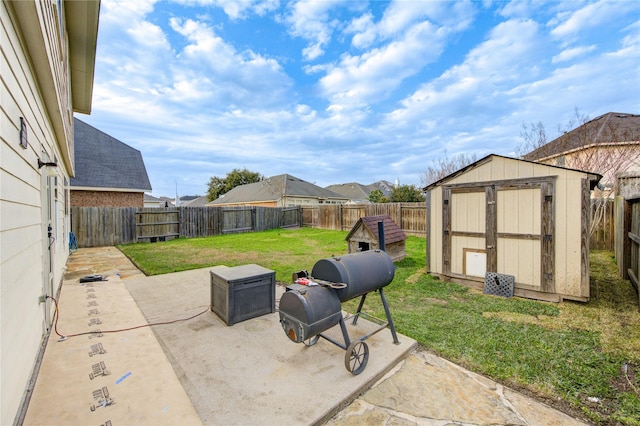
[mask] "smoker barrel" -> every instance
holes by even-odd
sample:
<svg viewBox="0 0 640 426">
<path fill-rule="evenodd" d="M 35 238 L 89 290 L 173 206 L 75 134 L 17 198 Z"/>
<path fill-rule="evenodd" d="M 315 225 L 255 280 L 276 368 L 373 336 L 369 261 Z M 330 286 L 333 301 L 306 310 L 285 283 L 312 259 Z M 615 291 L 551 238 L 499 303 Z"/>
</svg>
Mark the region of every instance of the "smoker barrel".
<svg viewBox="0 0 640 426">
<path fill-rule="evenodd" d="M 391 283 L 395 274 L 394 264 L 390 256 L 383 251 L 377 250 L 371 250 L 319 260 L 312 269 L 311 276 L 315 279 L 348 284 L 345 288 L 334 290 L 342 303 L 356 297 L 379 289 Z"/>
<path fill-rule="evenodd" d="M 309 339 L 338 324 L 342 316 L 340 301 L 333 289 L 322 286 L 310 286 L 294 285 L 288 287 L 286 292 L 282 295 L 279 305 L 279 312 L 280 322 L 287 336 L 294 342 L 299 343 Z"/>
</svg>

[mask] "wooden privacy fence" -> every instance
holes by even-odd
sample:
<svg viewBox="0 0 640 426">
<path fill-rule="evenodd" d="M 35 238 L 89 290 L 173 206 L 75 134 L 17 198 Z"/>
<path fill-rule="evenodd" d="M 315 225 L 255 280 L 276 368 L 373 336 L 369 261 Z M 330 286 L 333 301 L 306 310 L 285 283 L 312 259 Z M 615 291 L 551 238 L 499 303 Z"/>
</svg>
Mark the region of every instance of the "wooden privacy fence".
<svg viewBox="0 0 640 426">
<path fill-rule="evenodd" d="M 630 280 L 638 295 L 639 311 L 640 309 L 640 198 L 628 200 L 618 196 L 615 201 L 615 255 L 620 277 Z"/>
<path fill-rule="evenodd" d="M 423 201 L 413 203 L 383 203 L 379 204 L 335 205 L 302 206 L 302 225 L 316 228 L 336 230 L 351 230 L 360 217 L 388 214 L 395 223 L 408 235 L 426 237 L 426 205 Z"/>
<path fill-rule="evenodd" d="M 251 231 L 261 231 L 271 229 L 301 226 L 302 216 L 300 207 L 275 208 L 246 206 L 248 207 L 190 207 L 168 208 L 122 208 L 100 207 L 71 207 L 71 231 L 75 234 L 79 247 L 97 247 L 131 243 L 141 241 L 160 241 L 180 237 L 190 238 Z"/>
<path fill-rule="evenodd" d="M 589 245 L 590 249 L 603 250 L 614 250 L 615 233 L 614 230 L 614 204 L 613 200 L 592 199 L 590 216 L 592 232 L 590 236 Z"/>
</svg>

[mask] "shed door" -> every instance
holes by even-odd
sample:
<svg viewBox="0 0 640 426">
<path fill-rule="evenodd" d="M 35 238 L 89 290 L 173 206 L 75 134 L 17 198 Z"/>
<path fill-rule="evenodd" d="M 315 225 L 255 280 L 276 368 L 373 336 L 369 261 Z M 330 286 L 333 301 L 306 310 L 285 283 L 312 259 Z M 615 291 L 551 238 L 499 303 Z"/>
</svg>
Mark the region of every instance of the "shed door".
<svg viewBox="0 0 640 426">
<path fill-rule="evenodd" d="M 497 265 L 492 271 L 515 276 L 520 287 L 530 288 L 537 291 L 541 291 L 541 209 L 540 188 L 519 188 L 521 189 L 496 191 L 496 259 Z"/>
<path fill-rule="evenodd" d="M 555 292 L 553 268 L 554 264 L 554 209 L 555 175 L 546 177 L 449 185 L 443 187 L 443 271 L 445 275 L 468 277 L 479 277 L 478 259 L 486 256 L 486 272 L 496 272 L 515 276 L 517 288 L 546 292 Z"/>
</svg>

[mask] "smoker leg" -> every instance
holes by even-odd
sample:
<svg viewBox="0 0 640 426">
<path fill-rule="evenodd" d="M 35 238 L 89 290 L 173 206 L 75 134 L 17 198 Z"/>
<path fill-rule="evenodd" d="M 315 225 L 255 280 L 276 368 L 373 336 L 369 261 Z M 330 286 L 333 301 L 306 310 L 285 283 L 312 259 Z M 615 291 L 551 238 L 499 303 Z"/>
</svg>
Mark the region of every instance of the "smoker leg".
<svg viewBox="0 0 640 426">
<path fill-rule="evenodd" d="M 341 316 L 339 324 L 342 332 L 345 343 L 345 348 L 350 346 L 351 343 L 350 340 L 346 326 L 346 325 L 342 317 Z"/>
<path fill-rule="evenodd" d="M 357 323 L 357 320 L 362 309 L 365 301 L 366 295 L 369 293 L 364 293 L 366 294 L 363 294 L 358 307 L 352 323 L 354 325 L 358 324 Z"/>
<path fill-rule="evenodd" d="M 384 308 L 391 332 L 394 344 L 398 344 L 400 343 L 397 336 L 393 322 L 391 316 L 387 301 L 382 288 L 379 289 L 382 303 Z"/>
</svg>

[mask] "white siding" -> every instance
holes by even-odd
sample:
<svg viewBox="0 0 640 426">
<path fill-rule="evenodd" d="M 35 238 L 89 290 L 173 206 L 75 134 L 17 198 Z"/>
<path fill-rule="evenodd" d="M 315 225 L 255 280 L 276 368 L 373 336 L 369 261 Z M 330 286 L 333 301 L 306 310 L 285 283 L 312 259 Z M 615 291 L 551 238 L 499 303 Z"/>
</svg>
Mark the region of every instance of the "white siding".
<svg viewBox="0 0 640 426">
<path fill-rule="evenodd" d="M 69 157 L 59 148 L 72 146 L 70 121 L 71 113 L 68 94 L 67 63 L 58 59 L 65 56 L 59 49 L 66 44 L 58 42 L 58 24 L 56 20 L 55 3 L 50 1 L 18 4 L 15 11 L 7 2 L 0 2 L 0 87 L 2 98 L 0 109 L 0 346 L 0 424 L 13 424 L 41 346 L 42 337 L 50 323 L 51 303 L 47 302 L 48 316 L 39 300 L 46 290 L 45 284 L 48 280 L 48 253 L 46 197 L 47 168 L 38 169 L 36 161 L 58 159 L 59 167 L 55 168 L 58 196 L 57 213 L 52 215 L 55 240 L 52 245 L 54 296 L 62 279 L 63 268 L 68 257 L 63 183 L 68 174 L 65 164 L 69 162 Z M 54 34 L 56 39 L 43 44 L 40 57 L 31 57 L 22 34 L 28 31 Z M 35 68 L 50 64 L 55 68 L 44 68 L 56 73 L 50 77 L 55 87 L 40 80 L 34 73 Z M 25 119 L 27 124 L 28 144 L 26 150 L 20 146 L 20 117 Z M 49 111 L 44 100 L 46 91 L 59 97 L 56 111 Z M 59 140 L 52 123 L 64 123 L 62 135 L 66 140 Z M 34 13 L 17 16 L 25 7 Z M 30 23 L 29 28 L 24 28 L 25 23 Z M 44 17 L 45 21 L 37 22 Z"/>
</svg>

